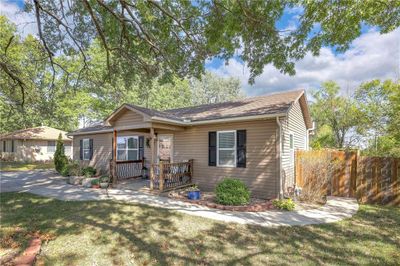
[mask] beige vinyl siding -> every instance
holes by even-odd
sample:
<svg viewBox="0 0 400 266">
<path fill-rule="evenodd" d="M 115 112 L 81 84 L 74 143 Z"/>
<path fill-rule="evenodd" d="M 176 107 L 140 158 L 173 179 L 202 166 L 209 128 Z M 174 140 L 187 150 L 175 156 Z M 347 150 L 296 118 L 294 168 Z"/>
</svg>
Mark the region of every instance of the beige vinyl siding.
<svg viewBox="0 0 400 266">
<path fill-rule="evenodd" d="M 198 184 L 201 189 L 210 191 L 215 189 L 216 184 L 225 177 L 233 177 L 241 179 L 250 189 L 254 196 L 265 198 L 272 198 L 277 196 L 277 183 L 278 177 L 277 173 L 276 142 L 277 127 L 275 120 L 261 120 L 255 121 L 206 125 L 202 126 L 190 127 L 183 131 L 174 132 L 174 161 L 178 161 L 194 159 L 194 182 Z M 247 137 L 246 168 L 208 166 L 208 131 L 236 130 L 245 129 L 247 133 Z"/>
<path fill-rule="evenodd" d="M 306 141 L 307 131 L 303 115 L 300 104 L 297 100 L 293 105 L 288 114 L 287 118 L 282 120 L 283 140 L 282 165 L 282 176 L 284 184 L 284 193 L 286 193 L 288 187 L 292 187 L 295 183 L 294 169 L 295 165 L 295 160 L 294 155 L 291 160 L 290 140 L 290 133 L 293 133 L 294 150 L 306 150 Z"/>
<path fill-rule="evenodd" d="M 109 163 L 111 158 L 112 152 L 112 133 L 105 133 L 101 134 L 96 134 L 80 136 L 74 136 L 73 141 L 73 159 L 80 162 L 82 166 L 91 166 L 97 169 L 101 173 L 109 173 Z M 93 139 L 93 155 L 92 160 L 80 160 L 80 139 Z"/>
<path fill-rule="evenodd" d="M 109 163 L 112 157 L 112 143 L 113 133 L 105 133 L 101 134 L 95 134 L 80 136 L 74 136 L 73 143 L 73 159 L 80 162 L 84 166 L 91 166 L 95 168 L 102 173 L 109 173 Z M 80 160 L 80 140 L 86 138 L 93 139 L 93 155 L 92 160 Z M 146 145 L 146 138 L 150 135 L 147 133 L 132 131 L 122 131 L 118 132 L 117 136 L 145 136 L 145 146 L 144 155 L 146 159 L 146 163 L 148 164 L 151 157 L 150 149 Z"/>
<path fill-rule="evenodd" d="M 2 157 L 3 159 L 19 161 L 33 162 L 34 161 L 46 161 L 53 160 L 54 153 L 47 153 L 48 140 L 41 140 L 31 139 L 29 140 L 14 140 L 15 146 L 15 151 L 13 154 L 11 151 L 11 145 L 12 140 L 6 140 L 6 152 L 2 152 Z M 72 141 L 64 141 L 64 145 L 71 145 Z M 0 144 L 3 145 L 3 139 Z"/>
<path fill-rule="evenodd" d="M 130 110 L 126 110 L 114 120 L 113 124 L 115 127 L 124 126 L 128 126 L 133 125 L 139 123 L 143 123 L 144 119 L 144 118 L 141 114 L 134 112 Z"/>
</svg>

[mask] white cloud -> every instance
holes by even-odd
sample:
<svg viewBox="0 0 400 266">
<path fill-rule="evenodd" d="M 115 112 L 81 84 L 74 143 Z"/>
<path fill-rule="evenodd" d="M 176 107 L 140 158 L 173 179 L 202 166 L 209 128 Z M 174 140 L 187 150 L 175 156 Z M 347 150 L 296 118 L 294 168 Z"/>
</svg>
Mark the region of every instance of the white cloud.
<svg viewBox="0 0 400 266">
<path fill-rule="evenodd" d="M 15 24 L 16 24 L 18 30 L 22 36 L 25 36 L 29 34 L 36 34 L 37 32 L 37 28 L 34 16 L 25 12 L 18 7 L 16 3 L 12 3 L 4 1 L 0 1 L 0 15 L 5 15 L 9 20 Z"/>
<path fill-rule="evenodd" d="M 275 91 L 282 91 L 302 88 L 306 89 L 319 87 L 322 82 L 329 80 L 333 80 L 339 83 L 344 91 L 351 91 L 355 88 L 362 82 L 374 79 L 385 79 L 389 78 L 396 79 L 400 77 L 400 28 L 387 34 L 381 34 L 374 30 L 366 33 L 354 40 L 350 49 L 343 54 L 335 55 L 330 48 L 322 48 L 319 57 L 314 57 L 309 53 L 301 60 L 296 63 L 296 76 L 291 76 L 282 74 L 271 65 L 265 66 L 263 73 L 255 79 L 255 84 L 251 86 L 248 83 L 249 72 L 247 67 L 243 64 L 235 59 L 231 59 L 228 65 L 223 65 L 217 68 L 209 68 L 209 70 L 223 76 L 230 76 L 237 77 L 241 80 L 245 93 L 250 96 L 263 94 Z"/>
</svg>

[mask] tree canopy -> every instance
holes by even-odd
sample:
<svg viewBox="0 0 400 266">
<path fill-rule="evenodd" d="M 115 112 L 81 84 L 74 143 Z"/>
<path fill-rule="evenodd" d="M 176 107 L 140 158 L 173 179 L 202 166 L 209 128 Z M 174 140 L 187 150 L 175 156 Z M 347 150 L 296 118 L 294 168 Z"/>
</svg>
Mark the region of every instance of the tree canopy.
<svg viewBox="0 0 400 266">
<path fill-rule="evenodd" d="M 312 115 L 316 122 L 317 126 L 316 133 L 312 140 L 312 146 L 315 148 L 361 148 L 365 154 L 379 156 L 400 156 L 400 83 L 397 81 L 389 80 L 383 81 L 377 80 L 373 80 L 361 84 L 352 95 L 344 95 L 340 94 L 340 88 L 335 82 L 331 81 L 322 84 L 321 88 L 313 92 L 313 102 L 311 106 Z"/>
<path fill-rule="evenodd" d="M 59 71 L 73 76 L 64 82 L 77 82 L 93 64 L 90 54 L 91 45 L 96 41 L 100 44 L 109 79 L 114 78 L 114 72 L 128 80 L 142 80 L 147 81 L 155 77 L 163 81 L 170 81 L 175 77 L 200 77 L 204 72 L 204 64 L 206 60 L 216 57 L 227 60 L 236 55 L 247 64 L 250 70 L 250 83 L 254 82 L 255 77 L 261 74 L 265 65 L 271 64 L 283 73 L 295 74 L 294 63 L 310 52 L 317 56 L 322 46 L 329 46 L 340 51 L 346 50 L 354 39 L 360 36 L 362 25 L 376 26 L 383 33 L 389 32 L 400 26 L 400 2 L 395 0 L 377 1 L 305 1 L 301 0 L 277 1 L 195 0 L 162 1 L 146 0 L 135 1 L 129 0 L 90 0 L 76 1 L 30 0 L 25 3 L 25 11 L 35 15 L 39 38 L 47 55 L 54 75 Z M 77 75 L 68 71 L 67 66 L 54 57 L 59 54 L 71 57 L 78 56 L 79 70 Z M 284 13 L 289 10 L 298 10 L 299 14 L 294 19 L 293 27 L 280 28 Z"/>
<path fill-rule="evenodd" d="M 194 78 L 188 79 L 180 79 L 175 75 L 169 83 L 160 82 L 158 78 L 146 81 L 133 82 L 124 78 L 124 72 L 116 69 L 112 79 L 107 79 L 107 67 L 104 63 L 103 49 L 99 42 L 94 42 L 87 51 L 92 64 L 81 74 L 78 56 L 57 55 L 52 59 L 67 66 L 66 69 L 71 75 L 60 73 L 53 79 L 51 66 L 47 59 L 45 49 L 39 40 L 30 34 L 24 38 L 19 35 L 14 25 L 8 21 L 6 17 L 0 15 L 0 56 L 1 60 L 0 83 L 0 132 L 11 131 L 45 124 L 45 125 L 69 131 L 78 128 L 79 122 L 87 124 L 102 119 L 123 103 L 129 103 L 160 110 L 183 107 L 205 103 L 212 103 L 236 98 L 241 96 L 239 80 L 234 78 L 221 78 L 207 71 L 201 81 Z M 14 75 L 18 80 L 9 76 Z"/>
</svg>

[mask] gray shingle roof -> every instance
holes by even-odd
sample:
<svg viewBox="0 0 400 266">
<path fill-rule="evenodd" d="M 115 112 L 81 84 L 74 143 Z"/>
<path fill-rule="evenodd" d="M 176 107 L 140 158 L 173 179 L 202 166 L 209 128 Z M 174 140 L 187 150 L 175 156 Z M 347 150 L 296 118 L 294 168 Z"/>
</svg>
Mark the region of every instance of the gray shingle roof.
<svg viewBox="0 0 400 266">
<path fill-rule="evenodd" d="M 126 104 L 126 105 L 143 113 L 152 118 L 155 117 L 173 120 L 180 122 L 188 121 L 192 122 L 214 120 L 218 119 L 242 117 L 246 116 L 269 115 L 281 114 L 287 112 L 293 102 L 301 96 L 305 91 L 301 90 L 270 94 L 261 96 L 257 96 L 234 101 L 212 104 L 208 104 L 190 107 L 160 111 L 130 104 Z M 87 132 L 112 130 L 112 126 L 100 125 L 84 128 L 77 130 L 71 133 L 82 133 Z"/>
</svg>

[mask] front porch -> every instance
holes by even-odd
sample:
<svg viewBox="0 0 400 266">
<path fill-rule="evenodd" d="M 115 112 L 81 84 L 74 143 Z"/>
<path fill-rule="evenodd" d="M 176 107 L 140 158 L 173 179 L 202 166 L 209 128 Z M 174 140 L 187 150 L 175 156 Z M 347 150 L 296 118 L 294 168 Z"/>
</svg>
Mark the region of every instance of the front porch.
<svg viewBox="0 0 400 266">
<path fill-rule="evenodd" d="M 191 185 L 192 184 L 193 168 L 193 159 L 186 162 L 167 163 L 163 162 L 151 164 L 149 170 L 145 165 L 145 159 L 140 160 L 128 161 L 121 161 L 111 160 L 110 163 L 111 175 L 113 182 L 113 186 L 121 188 L 126 184 L 126 188 L 137 190 L 141 190 L 145 188 L 156 191 L 162 192 L 166 191 Z M 136 180 L 133 183 L 128 181 L 134 179 Z"/>
</svg>

